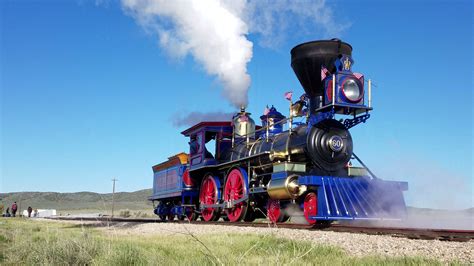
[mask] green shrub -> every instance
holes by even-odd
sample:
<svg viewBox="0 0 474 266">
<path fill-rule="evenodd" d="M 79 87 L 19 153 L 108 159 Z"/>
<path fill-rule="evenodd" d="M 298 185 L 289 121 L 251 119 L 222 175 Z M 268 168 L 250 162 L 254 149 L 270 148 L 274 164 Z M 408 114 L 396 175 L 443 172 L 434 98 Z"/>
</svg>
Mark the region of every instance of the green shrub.
<svg viewBox="0 0 474 266">
<path fill-rule="evenodd" d="M 119 214 L 120 218 L 121 217 L 127 218 L 131 216 L 130 211 L 128 210 L 121 210 Z"/>
<path fill-rule="evenodd" d="M 9 240 L 5 235 L 1 234 L 0 235 L 0 243 L 4 243 L 9 241 Z"/>
</svg>

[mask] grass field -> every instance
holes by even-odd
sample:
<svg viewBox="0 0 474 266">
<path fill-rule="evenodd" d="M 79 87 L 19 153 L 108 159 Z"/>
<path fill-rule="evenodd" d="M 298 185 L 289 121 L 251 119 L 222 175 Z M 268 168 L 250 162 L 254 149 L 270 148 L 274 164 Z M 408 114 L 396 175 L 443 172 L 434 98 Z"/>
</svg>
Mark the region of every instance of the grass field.
<svg viewBox="0 0 474 266">
<path fill-rule="evenodd" d="M 18 218 L 2 218 L 0 222 L 0 264 L 13 265 L 21 264 L 64 265 L 83 265 L 87 264 L 104 265 L 224 265 L 250 264 L 277 265 L 298 264 L 349 265 L 359 264 L 370 265 L 415 265 L 422 264 L 427 265 L 440 264 L 436 261 L 426 259 L 405 257 L 401 258 L 371 257 L 356 258 L 347 256 L 340 248 L 314 245 L 308 242 L 292 241 L 278 238 L 270 234 L 265 236 L 252 234 L 228 234 L 220 235 L 214 234 L 194 236 L 190 234 L 167 236 L 121 236 L 105 234 L 98 228 L 88 228 L 81 225 L 55 222 L 36 221 Z"/>
</svg>

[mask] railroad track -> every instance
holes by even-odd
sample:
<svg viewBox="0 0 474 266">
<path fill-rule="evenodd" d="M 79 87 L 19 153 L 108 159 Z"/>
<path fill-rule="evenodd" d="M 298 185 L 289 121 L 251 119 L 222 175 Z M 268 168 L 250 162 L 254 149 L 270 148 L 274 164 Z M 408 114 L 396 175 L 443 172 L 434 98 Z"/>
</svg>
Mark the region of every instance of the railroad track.
<svg viewBox="0 0 474 266">
<path fill-rule="evenodd" d="M 373 235 L 390 235 L 394 237 L 403 237 L 413 239 L 435 240 L 464 242 L 471 241 L 474 237 L 474 230 L 431 229 L 421 228 L 384 227 L 374 227 L 355 225 L 340 224 L 322 225 L 311 226 L 311 225 L 288 223 L 282 223 L 274 224 L 263 222 L 240 222 L 236 223 L 224 222 L 183 221 L 176 220 L 174 221 L 165 221 L 155 218 L 141 218 L 97 217 L 55 217 L 50 219 L 56 220 L 75 221 L 90 221 L 101 222 L 105 224 L 125 222 L 132 223 L 174 223 L 210 225 L 236 226 L 247 227 L 260 227 L 285 228 L 307 230 L 331 231 L 338 232 L 359 233 Z"/>
</svg>

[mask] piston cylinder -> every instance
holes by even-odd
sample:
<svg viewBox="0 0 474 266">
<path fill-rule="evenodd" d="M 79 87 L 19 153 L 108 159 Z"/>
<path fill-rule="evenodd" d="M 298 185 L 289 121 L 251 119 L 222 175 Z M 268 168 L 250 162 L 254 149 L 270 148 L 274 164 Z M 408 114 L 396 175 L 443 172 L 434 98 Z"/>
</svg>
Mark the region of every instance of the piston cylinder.
<svg viewBox="0 0 474 266">
<path fill-rule="evenodd" d="M 290 199 L 294 199 L 301 195 L 305 192 L 306 188 L 305 186 L 300 186 L 298 183 L 298 175 L 291 175 L 286 178 L 278 179 L 273 179 L 268 183 L 267 192 L 270 198 L 272 199 L 285 200 Z"/>
</svg>

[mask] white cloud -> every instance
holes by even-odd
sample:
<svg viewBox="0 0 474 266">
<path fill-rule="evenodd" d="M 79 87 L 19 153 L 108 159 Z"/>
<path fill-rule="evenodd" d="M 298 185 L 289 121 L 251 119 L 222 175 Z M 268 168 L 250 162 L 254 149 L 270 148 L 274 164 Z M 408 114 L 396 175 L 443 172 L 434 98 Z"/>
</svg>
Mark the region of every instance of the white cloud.
<svg viewBox="0 0 474 266">
<path fill-rule="evenodd" d="M 341 33 L 351 25 L 346 22 L 342 22 L 339 18 L 335 17 L 333 10 L 324 0 L 308 1 L 296 0 L 298 1 L 282 0 L 271 1 L 269 0 L 261 1 L 250 1 L 246 8 L 245 19 L 249 26 L 250 32 L 260 35 L 260 40 L 259 44 L 264 47 L 277 47 L 291 37 L 295 35 L 312 36 L 315 38 L 329 38 L 340 37 Z"/>
</svg>

